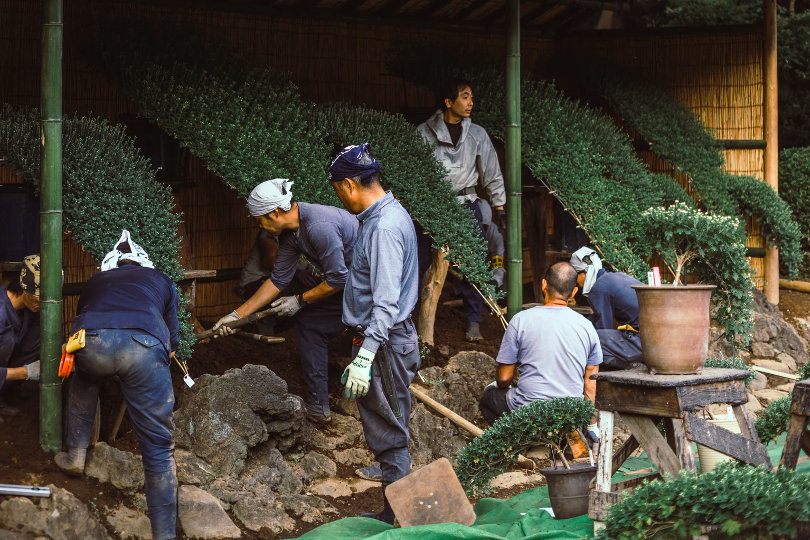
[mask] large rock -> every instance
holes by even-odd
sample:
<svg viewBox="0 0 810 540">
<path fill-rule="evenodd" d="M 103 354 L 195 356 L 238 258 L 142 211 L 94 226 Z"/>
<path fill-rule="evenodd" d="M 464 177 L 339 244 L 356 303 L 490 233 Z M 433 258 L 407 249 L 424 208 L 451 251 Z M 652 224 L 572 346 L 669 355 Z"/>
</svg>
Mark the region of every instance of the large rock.
<svg viewBox="0 0 810 540">
<path fill-rule="evenodd" d="M 478 403 L 487 384 L 494 379 L 497 364 L 493 358 L 484 353 L 476 351 L 465 351 L 457 354 L 451 358 L 443 371 L 443 376 L 439 376 L 428 389 L 428 394 L 433 398 L 470 421 L 474 421 L 479 412 Z"/>
<path fill-rule="evenodd" d="M 410 432 L 411 436 L 410 453 L 414 467 L 420 467 L 428 464 L 439 458 L 445 457 L 455 464 L 456 453 L 467 444 L 467 439 L 461 435 L 461 429 L 456 427 L 451 421 L 446 418 L 435 415 L 428 411 L 423 404 L 413 404 L 410 420 Z"/>
<path fill-rule="evenodd" d="M 776 360 L 786 365 L 791 372 L 795 372 L 798 367 L 796 362 L 794 358 L 788 354 L 781 351 L 777 356 Z"/>
<path fill-rule="evenodd" d="M 189 538 L 213 539 L 228 538 L 241 538 L 241 531 L 228 516 L 217 498 L 195 486 L 180 486 L 178 492 L 178 517 L 184 533 Z"/>
<path fill-rule="evenodd" d="M 311 481 L 317 479 L 335 476 L 337 472 L 337 468 L 335 462 L 323 455 L 313 451 L 311 451 L 304 456 L 298 464 L 298 468 L 300 469 L 302 478 L 306 481 Z"/>
<path fill-rule="evenodd" d="M 252 531 L 261 531 L 275 535 L 286 531 L 290 531 L 294 529 L 296 525 L 295 521 L 287 515 L 281 504 L 275 501 L 269 501 L 253 498 L 246 498 L 236 502 L 233 507 L 233 511 L 237 518 L 243 523 L 245 527 Z"/>
<path fill-rule="evenodd" d="M 790 373 L 790 368 L 786 365 L 781 362 L 776 360 L 760 359 L 754 359 L 752 362 L 753 365 L 765 368 L 772 370 L 786 373 Z"/>
<path fill-rule="evenodd" d="M 286 382 L 264 366 L 247 364 L 243 367 L 226 371 L 222 376 L 204 375 L 199 378 L 184 406 L 175 412 L 174 418 L 176 426 L 174 436 L 176 443 L 204 459 L 222 474 L 238 475 L 244 467 L 248 449 L 267 440 L 283 452 L 302 442 L 306 436 L 304 407 L 301 398 L 288 393 Z"/>
<path fill-rule="evenodd" d="M 253 451 L 247 461 L 243 471 L 239 478 L 240 482 L 247 488 L 254 491 L 261 486 L 265 486 L 274 492 L 282 494 L 292 494 L 299 493 L 303 486 L 302 480 L 291 465 L 285 461 L 282 455 L 277 448 L 264 444 Z"/>
<path fill-rule="evenodd" d="M 148 540 L 152 539 L 151 524 L 149 518 L 144 514 L 135 510 L 121 506 L 115 509 L 109 509 L 106 513 L 106 520 L 115 531 L 116 535 L 123 540 L 131 539 L 140 540 Z"/>
<path fill-rule="evenodd" d="M 331 422 L 315 432 L 310 441 L 310 445 L 318 449 L 325 450 L 334 450 L 340 448 L 353 447 L 364 443 L 363 431 L 360 421 L 353 417 L 339 414 L 333 412 Z"/>
<path fill-rule="evenodd" d="M 44 536 L 54 540 L 106 540 L 110 538 L 106 530 L 82 502 L 71 493 L 61 488 L 51 485 L 52 497 L 33 500 L 28 498 L 18 497 L 9 498 L 0 502 L 0 526 L 16 532 L 37 536 Z"/>
<path fill-rule="evenodd" d="M 333 498 L 347 497 L 352 495 L 354 493 L 350 485 L 346 480 L 334 478 L 329 478 L 313 482 L 308 488 L 308 493 L 320 496 L 325 496 Z"/>
<path fill-rule="evenodd" d="M 753 342 L 751 345 L 751 352 L 754 357 L 765 358 L 773 358 L 776 354 L 774 348 L 770 343 L 764 342 Z"/>
<path fill-rule="evenodd" d="M 757 289 L 753 289 L 754 308 L 753 317 L 754 326 L 752 334 L 754 342 L 768 343 L 777 351 L 790 355 L 798 365 L 802 365 L 810 361 L 810 357 L 807 346 L 808 342 L 798 334 L 795 328 L 785 320 L 779 308 L 770 304 L 763 293 Z"/>
<path fill-rule="evenodd" d="M 770 389 L 766 389 L 754 392 L 754 394 L 762 405 L 766 407 L 768 406 L 768 404 L 789 394 L 783 391 L 769 388 Z"/>
<path fill-rule="evenodd" d="M 759 411 L 763 409 L 763 407 L 754 393 L 749 391 L 747 394 L 748 400 L 745 405 L 748 411 L 752 416 Z"/>
<path fill-rule="evenodd" d="M 175 450 L 175 457 L 178 482 L 182 484 L 201 485 L 208 483 L 218 476 L 210 465 L 190 452 L 179 448 Z"/>
<path fill-rule="evenodd" d="M 282 495 L 277 498 L 286 510 L 306 523 L 319 523 L 326 520 L 329 515 L 336 515 L 339 513 L 336 508 L 320 497 L 303 495 Z"/>
<path fill-rule="evenodd" d="M 141 458 L 132 453 L 120 450 L 100 442 L 89 451 L 85 471 L 86 475 L 97 479 L 102 482 L 108 482 L 120 489 L 130 491 L 138 490 L 144 486 L 144 473 Z"/>
<path fill-rule="evenodd" d="M 333 454 L 335 461 L 340 464 L 350 466 L 360 467 L 365 466 L 374 461 L 373 455 L 368 450 L 361 448 L 348 448 L 350 449 L 335 451 Z"/>
</svg>

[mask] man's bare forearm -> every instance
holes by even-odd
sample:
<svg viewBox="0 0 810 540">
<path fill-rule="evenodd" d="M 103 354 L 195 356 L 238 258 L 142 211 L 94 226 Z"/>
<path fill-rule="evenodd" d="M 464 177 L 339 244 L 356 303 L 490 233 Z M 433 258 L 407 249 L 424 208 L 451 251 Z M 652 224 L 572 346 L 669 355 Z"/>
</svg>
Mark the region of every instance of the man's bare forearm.
<svg viewBox="0 0 810 540">
<path fill-rule="evenodd" d="M 240 317 L 246 317 L 258 311 L 276 298 L 280 293 L 279 289 L 275 286 L 271 279 L 267 279 L 251 297 L 235 310 Z"/>
<path fill-rule="evenodd" d="M 336 293 L 339 289 L 331 287 L 326 281 L 323 281 L 313 288 L 303 293 L 303 299 L 309 304 L 316 303 L 329 297 Z"/>
</svg>

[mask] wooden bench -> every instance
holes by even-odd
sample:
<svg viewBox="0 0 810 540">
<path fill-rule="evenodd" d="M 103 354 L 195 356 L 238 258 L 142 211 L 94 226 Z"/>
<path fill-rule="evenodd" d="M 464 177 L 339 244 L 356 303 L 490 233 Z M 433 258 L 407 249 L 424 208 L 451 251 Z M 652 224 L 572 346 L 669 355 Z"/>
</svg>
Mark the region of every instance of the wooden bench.
<svg viewBox="0 0 810 540">
<path fill-rule="evenodd" d="M 793 390 L 790 411 L 791 413 L 787 431 L 787 436 L 780 462 L 780 466 L 795 470 L 800 449 L 810 456 L 810 434 L 807 430 L 808 422 L 810 418 L 810 380 L 796 382 Z"/>
</svg>

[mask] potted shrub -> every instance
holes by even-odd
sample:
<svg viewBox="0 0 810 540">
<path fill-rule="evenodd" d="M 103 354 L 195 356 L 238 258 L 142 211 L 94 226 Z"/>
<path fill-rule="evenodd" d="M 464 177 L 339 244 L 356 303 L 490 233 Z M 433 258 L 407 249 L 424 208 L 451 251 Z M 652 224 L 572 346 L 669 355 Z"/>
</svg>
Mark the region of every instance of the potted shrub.
<svg viewBox="0 0 810 540">
<path fill-rule="evenodd" d="M 596 467 L 591 465 L 570 465 L 563 455 L 568 434 L 586 429 L 596 411 L 591 402 L 579 398 L 567 397 L 534 402 L 506 414 L 459 452 L 457 459 L 456 472 L 467 493 L 471 495 L 488 491 L 490 481 L 508 467 L 516 462 L 518 454 L 531 446 L 547 445 L 562 466 L 540 470 L 547 478 L 552 507 L 557 518 L 564 519 L 587 513 L 589 486 L 596 473 Z"/>
<path fill-rule="evenodd" d="M 732 340 L 750 327 L 750 270 L 745 255 L 745 232 L 739 220 L 731 217 L 709 215 L 682 202 L 677 202 L 668 208 L 652 207 L 641 214 L 647 241 L 652 252 L 659 255 L 673 276 L 672 284 L 656 287 L 640 285 L 634 287 L 638 295 L 640 334 L 645 362 L 652 373 L 683 374 L 700 372 L 708 351 L 710 303 L 715 287 L 715 316 L 723 326 L 726 337 Z M 716 284 L 698 284 L 686 285 L 684 277 L 686 272 L 698 282 Z"/>
</svg>

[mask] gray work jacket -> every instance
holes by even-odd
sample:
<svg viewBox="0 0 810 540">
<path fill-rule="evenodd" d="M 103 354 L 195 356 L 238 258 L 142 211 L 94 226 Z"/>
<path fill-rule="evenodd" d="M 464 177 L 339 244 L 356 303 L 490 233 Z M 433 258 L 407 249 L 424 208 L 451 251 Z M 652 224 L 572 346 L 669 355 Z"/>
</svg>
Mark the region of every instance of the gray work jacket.
<svg viewBox="0 0 810 540">
<path fill-rule="evenodd" d="M 500 169 L 496 152 L 488 135 L 484 129 L 467 118 L 462 119 L 462 132 L 457 145 L 453 146 L 449 132 L 444 122 L 443 111 L 437 110 L 427 121 L 419 125 L 417 129 L 422 138 L 434 148 L 434 155 L 448 171 L 446 179 L 457 194 L 467 188 L 474 188 L 480 180 L 487 193 L 493 206 L 503 206 L 506 201 L 503 176 Z M 468 194 L 458 195 L 457 200 L 462 203 L 478 199 L 474 192 Z"/>
</svg>

